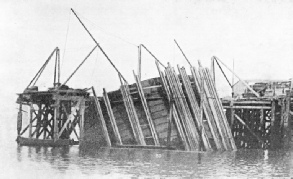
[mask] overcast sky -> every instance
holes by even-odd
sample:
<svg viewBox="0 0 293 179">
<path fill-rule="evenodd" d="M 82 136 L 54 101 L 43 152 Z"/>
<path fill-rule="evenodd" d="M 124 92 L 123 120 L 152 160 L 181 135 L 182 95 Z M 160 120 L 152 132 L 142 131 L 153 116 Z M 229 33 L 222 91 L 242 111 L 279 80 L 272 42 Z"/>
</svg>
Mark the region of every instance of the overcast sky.
<svg viewBox="0 0 293 179">
<path fill-rule="evenodd" d="M 1 105 L 8 109 L 13 108 L 16 98 L 15 93 L 22 92 L 55 47 L 59 47 L 61 54 L 61 81 L 65 80 L 90 51 L 95 44 L 71 12 L 70 8 L 74 9 L 120 71 L 130 83 L 134 81 L 132 70 L 137 70 L 137 45 L 144 44 L 160 60 L 164 63 L 170 62 L 174 66 L 179 64 L 188 68 L 187 64 L 173 40 L 176 39 L 192 63 L 197 66 L 197 60 L 201 60 L 205 67 L 210 67 L 210 58 L 215 55 L 231 67 L 234 59 L 236 73 L 244 79 L 290 79 L 293 75 L 293 1 L 287 1 L 206 1 L 186 0 L 179 1 L 155 0 L 151 1 L 141 0 L 136 1 L 128 0 L 122 0 L 108 1 L 104 0 L 94 1 L 44 1 L 30 0 L 21 1 L 1 0 L 0 5 L 0 43 L 1 61 L 0 81 L 2 85 L 1 90 Z M 108 91 L 118 89 L 119 83 L 117 75 L 100 51 L 96 50 L 69 82 L 68 86 L 84 88 L 94 86 L 99 93 L 104 86 Z M 142 79 L 158 76 L 154 61 L 150 55 L 142 51 Z M 53 59 L 36 85 L 45 89 L 52 86 L 53 80 Z M 231 92 L 218 69 L 217 71 L 217 87 L 221 95 L 225 95 Z M 227 72 L 228 78 L 232 78 L 231 74 Z"/>
</svg>

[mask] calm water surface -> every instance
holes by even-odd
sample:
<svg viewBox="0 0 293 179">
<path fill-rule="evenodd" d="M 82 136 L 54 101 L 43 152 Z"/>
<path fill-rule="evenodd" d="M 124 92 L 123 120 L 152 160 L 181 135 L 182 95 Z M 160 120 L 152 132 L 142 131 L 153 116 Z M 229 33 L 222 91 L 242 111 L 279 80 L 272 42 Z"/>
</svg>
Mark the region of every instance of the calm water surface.
<svg viewBox="0 0 293 179">
<path fill-rule="evenodd" d="M 235 152 L 212 152 L 208 153 L 186 152 L 133 149 L 119 149 L 99 148 L 92 146 L 85 146 L 83 147 L 75 146 L 59 148 L 45 147 L 35 147 L 17 146 L 14 136 L 15 132 L 14 124 L 7 128 L 0 126 L 1 141 L 0 152 L 0 178 L 99 178 L 272 178 L 276 177 L 283 178 L 288 178 L 293 177 L 293 150 L 286 151 L 282 150 L 278 151 L 254 150 L 239 150 Z M 12 137 L 8 138 L 9 133 Z"/>
</svg>

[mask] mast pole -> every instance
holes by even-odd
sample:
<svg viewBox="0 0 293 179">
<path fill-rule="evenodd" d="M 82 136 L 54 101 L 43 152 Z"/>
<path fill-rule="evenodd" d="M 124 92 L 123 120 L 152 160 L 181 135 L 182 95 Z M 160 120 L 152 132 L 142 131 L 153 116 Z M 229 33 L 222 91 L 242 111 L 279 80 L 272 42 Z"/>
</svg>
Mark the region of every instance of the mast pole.
<svg viewBox="0 0 293 179">
<path fill-rule="evenodd" d="M 138 77 L 140 81 L 141 79 L 141 43 L 138 47 Z"/>
</svg>

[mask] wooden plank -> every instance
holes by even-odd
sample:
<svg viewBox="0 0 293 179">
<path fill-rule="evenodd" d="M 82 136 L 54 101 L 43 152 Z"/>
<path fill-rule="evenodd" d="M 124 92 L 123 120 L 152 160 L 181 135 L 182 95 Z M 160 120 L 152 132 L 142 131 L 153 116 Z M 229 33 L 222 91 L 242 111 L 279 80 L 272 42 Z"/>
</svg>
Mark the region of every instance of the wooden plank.
<svg viewBox="0 0 293 179">
<path fill-rule="evenodd" d="M 163 104 L 161 105 L 152 106 L 150 109 L 150 112 L 153 113 L 159 111 L 166 110 L 166 108 Z"/>
<path fill-rule="evenodd" d="M 267 106 L 223 106 L 224 109 L 271 109 L 271 107 Z"/>
<path fill-rule="evenodd" d="M 180 68 L 178 65 L 178 71 L 179 71 L 182 78 L 183 85 L 186 91 L 186 98 L 189 100 L 190 104 L 190 110 L 193 114 L 195 123 L 197 126 L 199 130 L 198 132 L 200 133 L 200 139 L 203 142 L 205 150 L 211 150 L 211 146 L 208 138 L 204 127 L 202 125 L 202 117 L 201 112 L 202 114 L 200 107 L 199 107 L 193 90 L 191 84 L 189 77 L 187 75 L 184 67 Z"/>
<path fill-rule="evenodd" d="M 219 98 L 219 96 L 216 90 L 215 85 L 211 79 L 211 76 L 208 69 L 205 69 L 206 73 L 207 76 L 211 84 L 214 95 L 216 99 L 217 106 L 220 113 L 222 122 L 224 125 L 224 127 L 228 136 L 232 150 L 237 150 L 237 147 L 236 147 L 234 139 L 232 135 L 231 129 L 229 125 L 225 114 L 224 115 L 224 110 L 221 102 Z"/>
<path fill-rule="evenodd" d="M 167 109 L 163 109 L 165 110 L 158 111 L 151 113 L 153 120 L 157 120 L 155 119 L 164 117 L 166 118 L 168 114 Z"/>
<path fill-rule="evenodd" d="M 203 107 L 203 112 L 207 121 L 209 128 L 216 146 L 217 151 L 218 150 L 222 150 L 222 143 L 220 139 L 220 135 L 217 128 L 213 114 L 210 108 L 208 98 L 206 93 L 207 93 L 204 89 L 204 85 L 203 80 L 199 80 L 201 79 L 199 72 L 195 67 L 191 67 L 191 70 L 193 78 L 194 78 L 196 91 L 202 94 L 203 101 L 202 109 Z"/>
<path fill-rule="evenodd" d="M 96 95 L 96 93 L 94 87 L 92 87 L 93 94 L 96 108 L 97 112 L 97 117 L 98 115 L 101 122 L 104 136 L 106 140 L 107 144 L 107 145 L 111 147 L 111 142 L 107 128 L 104 117 L 102 111 L 100 103 Z"/>
<path fill-rule="evenodd" d="M 175 110 L 175 104 L 172 104 L 173 106 L 173 114 L 172 114 L 174 119 L 177 130 L 179 134 L 179 136 L 182 142 L 185 149 L 185 150 L 190 151 L 190 146 L 187 141 L 187 139 L 183 130 L 183 127 L 179 119 L 177 110 Z M 165 77 L 164 73 L 160 70 L 158 61 L 155 62 L 160 76 L 161 80 L 162 83 L 165 91 L 166 92 L 169 103 L 170 106 L 171 102 L 172 99 L 173 101 L 173 95 L 170 91 L 170 86 L 169 86 Z"/>
<path fill-rule="evenodd" d="M 190 112 L 185 98 L 183 92 L 178 76 L 175 74 L 174 69 L 171 68 L 170 64 L 168 64 L 168 68 L 166 70 L 167 78 L 169 82 L 171 88 L 170 88 L 174 96 L 175 105 L 181 120 L 184 125 L 188 137 L 187 138 L 191 147 L 191 150 L 198 150 L 199 144 L 199 136 L 198 134 L 194 123 Z"/>
<path fill-rule="evenodd" d="M 134 75 L 136 82 L 139 93 L 142 103 L 143 107 L 148 123 L 149 129 L 150 127 L 151 134 L 154 140 L 154 142 L 156 146 L 160 145 L 157 133 L 154 126 L 152 117 L 151 116 L 150 110 L 149 110 L 146 99 L 145 100 L 144 92 L 143 92 L 140 80 L 135 74 L 134 72 Z"/>
<path fill-rule="evenodd" d="M 107 109 L 108 116 L 109 116 L 113 131 L 115 136 L 116 142 L 117 143 L 121 145 L 122 145 L 122 142 L 116 122 L 112 109 L 111 104 L 110 102 L 105 88 L 103 88 L 103 97 L 105 104 L 105 105 Z"/>
<path fill-rule="evenodd" d="M 223 125 L 220 120 L 220 116 L 219 112 L 216 108 L 215 96 L 213 95 L 211 91 L 211 87 L 209 84 L 209 82 L 204 73 L 204 69 L 200 67 L 199 71 L 200 73 L 200 79 L 201 77 L 204 81 L 204 90 L 206 94 L 209 104 L 211 110 L 214 117 L 214 120 L 220 135 L 222 142 L 223 146 L 225 150 L 229 150 L 229 142 L 227 137 L 225 134 L 225 130 L 223 127 Z"/>
<path fill-rule="evenodd" d="M 136 140 L 136 142 L 140 145 L 146 145 L 142 131 L 140 125 L 135 109 L 132 99 L 130 95 L 128 86 L 129 86 L 125 81 L 123 84 L 122 79 L 120 74 L 119 77 L 121 84 L 120 91 L 121 91 L 124 103 L 129 119 L 131 125 L 133 130 L 134 136 Z"/>
<path fill-rule="evenodd" d="M 148 101 L 149 108 L 150 107 L 154 106 L 158 104 L 159 105 L 164 104 L 164 100 L 162 99 L 158 99 L 160 100 Z"/>
</svg>

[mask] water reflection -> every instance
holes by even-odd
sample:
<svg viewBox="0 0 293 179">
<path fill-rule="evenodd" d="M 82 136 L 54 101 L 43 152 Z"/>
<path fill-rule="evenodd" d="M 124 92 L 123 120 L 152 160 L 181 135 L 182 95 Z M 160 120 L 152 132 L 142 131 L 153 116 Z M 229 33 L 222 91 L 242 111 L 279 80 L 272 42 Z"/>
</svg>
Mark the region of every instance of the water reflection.
<svg viewBox="0 0 293 179">
<path fill-rule="evenodd" d="M 100 148 L 93 146 L 84 146 L 80 147 L 76 146 L 56 148 L 48 147 L 22 147 L 18 146 L 16 151 L 17 153 L 17 162 L 23 165 L 34 164 L 36 170 L 44 171 L 48 171 L 59 176 L 67 176 L 72 174 L 75 178 L 88 176 L 105 178 L 118 176 L 127 177 L 150 177 L 152 178 L 161 177 L 213 178 L 217 177 L 221 178 L 226 177 L 262 178 L 271 177 L 287 177 L 292 176 L 291 170 L 293 158 L 291 157 L 292 151 L 278 150 L 280 151 L 254 150 L 241 150 L 234 152 L 208 152 L 210 153 L 196 152 L 168 151 L 160 150 L 126 149 Z M 50 177 L 50 174 L 44 174 L 45 179 Z"/>
</svg>

